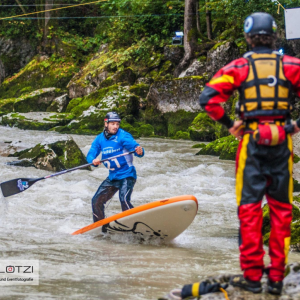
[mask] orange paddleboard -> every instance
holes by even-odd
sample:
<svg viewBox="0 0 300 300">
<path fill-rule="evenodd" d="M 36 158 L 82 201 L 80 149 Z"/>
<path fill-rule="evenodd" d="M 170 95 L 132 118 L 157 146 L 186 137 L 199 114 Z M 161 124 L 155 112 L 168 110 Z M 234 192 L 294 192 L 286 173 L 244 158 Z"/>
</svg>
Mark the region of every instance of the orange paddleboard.
<svg viewBox="0 0 300 300">
<path fill-rule="evenodd" d="M 142 238 L 158 238 L 169 242 L 180 234 L 191 224 L 197 213 L 198 207 L 198 201 L 193 195 L 183 195 L 153 202 L 139 206 L 129 210 L 125 211 L 91 224 L 76 231 L 71 234 L 76 235 L 86 233 L 94 235 L 98 235 L 104 232 L 111 233 L 133 234 Z"/>
</svg>

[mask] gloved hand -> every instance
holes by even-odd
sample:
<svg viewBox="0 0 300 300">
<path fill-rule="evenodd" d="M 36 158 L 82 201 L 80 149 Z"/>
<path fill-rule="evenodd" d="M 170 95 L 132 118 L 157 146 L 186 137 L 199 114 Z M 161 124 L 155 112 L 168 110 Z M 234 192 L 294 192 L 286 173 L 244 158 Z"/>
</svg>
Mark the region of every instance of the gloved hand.
<svg viewBox="0 0 300 300">
<path fill-rule="evenodd" d="M 209 293 L 219 292 L 220 290 L 220 288 L 226 289 L 228 286 L 228 284 L 213 283 L 205 282 L 201 282 L 200 284 L 198 283 L 191 284 L 189 285 L 184 285 L 181 292 L 181 298 L 184 299 L 192 296 L 196 297 Z"/>
</svg>

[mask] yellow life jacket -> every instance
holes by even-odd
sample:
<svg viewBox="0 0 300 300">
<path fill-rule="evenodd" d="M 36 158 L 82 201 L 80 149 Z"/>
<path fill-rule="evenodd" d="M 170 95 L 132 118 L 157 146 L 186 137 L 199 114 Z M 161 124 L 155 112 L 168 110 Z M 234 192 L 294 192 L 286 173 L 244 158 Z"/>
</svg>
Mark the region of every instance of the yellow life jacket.
<svg viewBox="0 0 300 300">
<path fill-rule="evenodd" d="M 279 52 L 265 53 L 260 53 L 248 52 L 244 57 L 249 61 L 249 70 L 247 79 L 242 84 L 239 90 L 241 98 L 240 99 L 240 111 L 244 118 L 254 118 L 260 116 L 281 116 L 288 117 L 292 108 L 290 103 L 291 93 L 291 84 L 285 76 L 283 70 L 282 56 Z"/>
</svg>

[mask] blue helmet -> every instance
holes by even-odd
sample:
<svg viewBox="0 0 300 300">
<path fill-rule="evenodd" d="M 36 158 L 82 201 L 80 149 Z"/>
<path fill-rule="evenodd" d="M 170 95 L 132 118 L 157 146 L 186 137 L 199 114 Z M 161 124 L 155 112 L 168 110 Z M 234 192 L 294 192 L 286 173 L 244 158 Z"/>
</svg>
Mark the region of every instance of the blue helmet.
<svg viewBox="0 0 300 300">
<path fill-rule="evenodd" d="M 104 119 L 105 122 L 121 122 L 121 119 L 119 115 L 115 112 L 111 112 L 107 113 Z"/>
<path fill-rule="evenodd" d="M 245 19 L 244 24 L 244 31 L 248 36 L 259 35 L 275 35 L 277 30 L 277 26 L 275 20 L 270 14 L 261 12 L 257 12 L 252 14 Z"/>
</svg>

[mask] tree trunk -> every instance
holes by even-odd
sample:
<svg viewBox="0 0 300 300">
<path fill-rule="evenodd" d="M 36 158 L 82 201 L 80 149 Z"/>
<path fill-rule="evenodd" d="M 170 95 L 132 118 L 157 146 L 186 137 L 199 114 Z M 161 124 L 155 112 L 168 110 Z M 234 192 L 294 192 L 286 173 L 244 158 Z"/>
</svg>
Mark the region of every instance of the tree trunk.
<svg viewBox="0 0 300 300">
<path fill-rule="evenodd" d="M 44 25 L 43 23 L 43 19 L 39 19 L 44 17 L 44 13 L 38 13 L 36 14 L 37 20 L 38 25 L 39 33 L 42 33 Z M 44 0 L 37 0 L 35 1 L 36 5 L 36 10 L 37 12 L 40 11 L 44 10 Z"/>
<path fill-rule="evenodd" d="M 19 1 L 20 0 L 16 0 L 17 3 L 24 14 L 26 13 L 26 12 L 22 5 Z"/>
<path fill-rule="evenodd" d="M 199 7 L 199 0 L 197 0 L 196 4 L 197 16 L 196 14 L 197 18 L 197 29 L 199 34 L 201 34 L 200 20 Z"/>
<path fill-rule="evenodd" d="M 179 64 L 176 68 L 174 72 L 174 77 L 178 77 L 183 70 L 187 68 L 190 62 L 195 56 L 197 45 L 198 32 L 197 29 L 197 13 L 198 15 L 197 6 L 197 0 L 185 0 L 184 26 L 184 46 L 185 54 L 183 58 Z"/>
<path fill-rule="evenodd" d="M 208 8 L 206 4 L 206 19 L 207 33 L 208 39 L 212 40 L 212 29 L 211 16 L 211 12 Z"/>
<path fill-rule="evenodd" d="M 42 42 L 43 51 L 45 54 L 50 55 L 58 51 L 58 47 L 57 47 L 59 40 L 57 37 L 56 32 L 58 27 L 58 23 L 57 19 L 53 19 L 53 17 L 58 17 L 59 15 L 58 11 L 47 11 L 46 13 L 45 11 L 45 16 L 43 32 L 43 44 Z M 49 10 L 53 9 L 55 0 L 45 0 L 45 10 Z"/>
<path fill-rule="evenodd" d="M 48 24 L 51 18 L 51 11 L 46 11 L 45 14 L 44 32 L 44 43 L 45 47 L 48 41 L 47 35 L 48 36 L 49 34 L 49 28 Z M 45 10 L 49 10 L 53 8 L 53 0 L 46 0 L 45 3 Z"/>
</svg>

